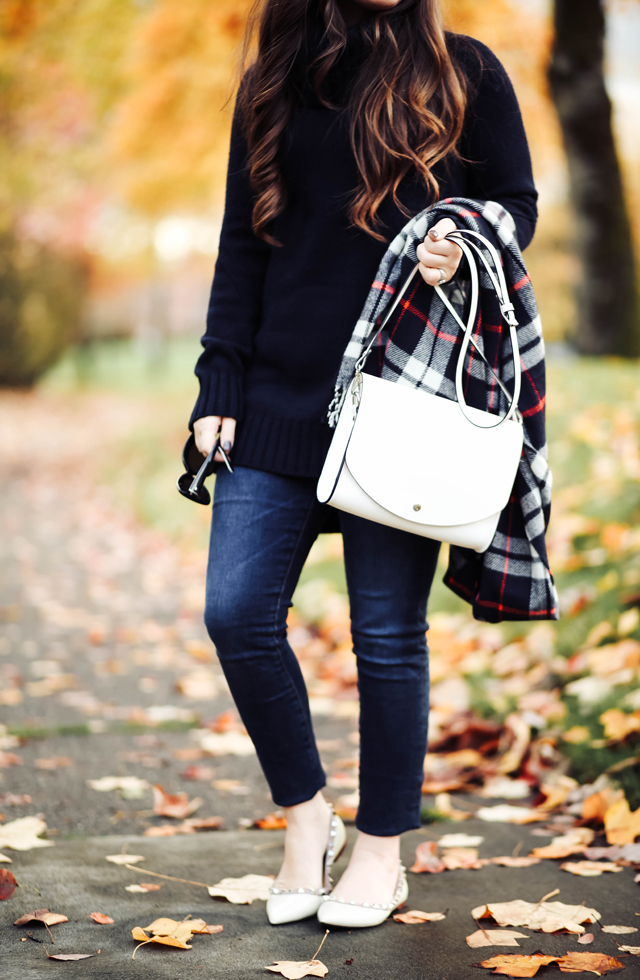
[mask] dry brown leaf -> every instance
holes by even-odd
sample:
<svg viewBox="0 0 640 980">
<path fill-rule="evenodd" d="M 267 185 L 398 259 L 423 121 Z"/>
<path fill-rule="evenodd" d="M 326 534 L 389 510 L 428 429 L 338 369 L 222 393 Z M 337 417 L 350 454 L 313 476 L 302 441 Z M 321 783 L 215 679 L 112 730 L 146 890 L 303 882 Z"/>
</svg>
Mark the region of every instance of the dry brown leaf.
<svg viewBox="0 0 640 980">
<path fill-rule="evenodd" d="M 487 969 L 492 969 L 494 973 L 513 977 L 528 978 L 536 975 L 541 966 L 558 961 L 558 957 L 536 954 L 527 955 L 523 954 L 500 954 L 483 961 L 479 965 Z"/>
<path fill-rule="evenodd" d="M 430 841 L 425 841 L 416 846 L 416 853 L 414 863 L 409 870 L 415 873 L 421 873 L 425 872 L 438 873 L 445 870 L 445 865 L 441 859 L 437 856 L 437 846 L 436 842 Z"/>
<path fill-rule="evenodd" d="M 597 821 L 603 821 L 606 811 L 615 803 L 624 798 L 624 790 L 614 790 L 609 786 L 605 790 L 590 795 L 583 801 L 582 808 L 582 816 L 584 820 Z"/>
<path fill-rule="evenodd" d="M 286 829 L 287 825 L 286 819 L 282 813 L 274 812 L 270 812 L 266 817 L 255 820 L 253 824 L 254 828 L 266 830 L 275 830 Z"/>
<path fill-rule="evenodd" d="M 492 807 L 482 807 L 475 813 L 475 817 L 490 822 L 502 822 L 518 824 L 519 825 L 548 819 L 548 812 L 543 809 L 521 807 L 510 804 L 500 804 Z"/>
<path fill-rule="evenodd" d="M 612 934 L 616 934 L 620 935 L 638 932 L 638 928 L 629 926 L 619 925 L 606 925 L 602 927 L 602 932 Z"/>
<path fill-rule="evenodd" d="M 253 874 L 248 874 L 238 878 L 225 878 L 207 889 L 212 898 L 225 898 L 233 904 L 250 904 L 255 900 L 267 900 L 269 896 L 269 891 L 275 876 L 265 876 Z"/>
<path fill-rule="evenodd" d="M 627 714 L 615 707 L 604 712 L 599 719 L 604 727 L 604 733 L 606 738 L 613 741 L 621 741 L 631 734 L 640 731 L 640 711 L 637 711 L 632 714 Z"/>
<path fill-rule="evenodd" d="M 189 800 L 188 794 L 183 792 L 172 794 L 166 792 L 160 784 L 154 784 L 152 788 L 154 796 L 154 813 L 159 816 L 163 816 L 183 820 L 188 817 L 202 804 L 203 800 L 200 798 L 196 798 Z"/>
<path fill-rule="evenodd" d="M 306 962 L 300 961 L 274 961 L 274 965 L 265 967 L 267 970 L 274 973 L 278 973 L 289 980 L 300 980 L 308 976 L 323 977 L 327 974 L 328 968 L 320 961 L 315 959 Z"/>
<path fill-rule="evenodd" d="M 492 946 L 520 946 L 516 939 L 523 938 L 530 938 L 528 935 L 503 929 L 479 929 L 465 938 L 469 948 L 476 948 Z"/>
<path fill-rule="evenodd" d="M 190 818 L 178 824 L 167 824 L 149 827 L 145 830 L 143 836 L 150 837 L 170 837 L 178 835 L 191 834 L 195 833 L 199 830 L 214 830 L 219 828 L 223 822 L 223 817 L 214 816 L 207 818 Z"/>
<path fill-rule="evenodd" d="M 619 951 L 628 953 L 634 956 L 640 956 L 640 946 L 621 945 L 619 947 Z"/>
<path fill-rule="evenodd" d="M 586 877 L 593 877 L 602 875 L 605 872 L 621 872 L 623 868 L 615 864 L 586 860 L 575 862 L 566 862 L 560 865 L 561 869 L 576 875 Z"/>
<path fill-rule="evenodd" d="M 136 927 L 132 930 L 132 936 L 139 944 L 134 951 L 132 958 L 135 958 L 135 954 L 141 945 L 145 945 L 152 942 L 183 949 L 189 949 L 193 947 L 187 942 L 193 934 L 204 933 L 208 924 L 203 919 L 187 919 L 179 921 L 163 917 L 153 921 L 150 925 L 144 928 Z"/>
<path fill-rule="evenodd" d="M 462 833 L 445 834 L 437 842 L 439 847 L 444 848 L 460 848 L 477 847 L 484 842 L 484 837 L 478 835 L 473 836 Z"/>
<path fill-rule="evenodd" d="M 552 839 L 551 844 L 541 847 L 534 848 L 531 853 L 534 857 L 554 859 L 567 857 L 575 853 L 580 853 L 593 839 L 595 835 L 593 830 L 589 828 L 575 828 L 567 834 Z"/>
<path fill-rule="evenodd" d="M 15 920 L 14 925 L 19 926 L 24 925 L 30 922 L 34 921 L 42 923 L 48 926 L 52 926 L 58 924 L 68 921 L 68 918 L 62 914 L 54 913 L 47 909 L 39 909 L 26 913 Z"/>
<path fill-rule="evenodd" d="M 0 826 L 0 847 L 6 847 L 15 850 L 24 851 L 36 848 L 53 846 L 53 842 L 41 839 L 40 835 L 46 830 L 47 826 L 46 822 L 37 816 L 26 816 Z"/>
<path fill-rule="evenodd" d="M 458 869 L 471 870 L 480 869 L 489 863 L 489 859 L 479 859 L 477 849 L 473 848 L 450 848 L 442 855 L 441 860 L 447 870 L 458 870 Z"/>
<path fill-rule="evenodd" d="M 216 934 L 223 931 L 224 926 L 220 924 L 206 924 L 204 928 L 196 930 L 195 934 L 207 934 L 211 935 Z"/>
<path fill-rule="evenodd" d="M 146 859 L 140 855 L 132 855 L 120 853 L 121 854 L 110 855 L 105 857 L 106 860 L 117 865 L 135 864 Z"/>
<path fill-rule="evenodd" d="M 586 933 L 578 937 L 577 942 L 580 944 L 591 944 L 594 940 L 594 935 L 591 933 Z"/>
<path fill-rule="evenodd" d="M 109 916 L 103 913 L 95 912 L 90 913 L 90 918 L 94 921 L 99 924 L 114 924 L 115 920 Z"/>
<path fill-rule="evenodd" d="M 50 758 L 42 758 L 36 759 L 35 764 L 36 768 L 43 770 L 53 771 L 59 768 L 66 768 L 73 765 L 73 761 L 67 757 L 58 756 Z"/>
<path fill-rule="evenodd" d="M 629 844 L 634 842 L 636 837 L 640 835 L 640 807 L 632 812 L 626 799 L 621 799 L 608 808 L 604 815 L 604 822 L 607 840 L 609 844 Z M 0 845 L 2 842 L 2 833 L 0 829 Z"/>
<path fill-rule="evenodd" d="M 179 774 L 181 778 L 192 781 L 209 781 L 213 779 L 216 770 L 212 767 L 208 766 L 190 765 Z"/>
<path fill-rule="evenodd" d="M 490 859 L 490 863 L 502 866 L 518 868 L 527 867 L 540 863 L 541 858 L 530 855 L 528 856 L 504 856 L 494 857 Z"/>
<path fill-rule="evenodd" d="M 28 794 L 17 794 L 9 792 L 0 793 L 0 806 L 4 807 L 7 806 L 21 806 L 31 804 L 33 798 Z"/>
<path fill-rule="evenodd" d="M 470 811 L 463 811 L 454 808 L 452 799 L 449 793 L 445 792 L 441 792 L 436 795 L 435 799 L 434 808 L 441 814 L 451 820 L 457 822 L 463 821 L 470 818 L 472 815 Z"/>
<path fill-rule="evenodd" d="M 429 913 L 418 910 L 412 910 L 405 913 L 400 913 L 393 916 L 393 920 L 407 924 L 417 924 L 434 921 L 440 921 L 446 918 L 445 914 L 439 912 L 433 913 Z"/>
<path fill-rule="evenodd" d="M 572 906 L 559 902 L 547 902 L 531 903 L 520 899 L 504 903 L 490 903 L 473 909 L 472 914 L 474 920 L 493 917 L 499 926 L 519 926 L 550 933 L 564 929 L 575 934 L 581 934 L 585 932 L 582 922 L 595 922 L 601 918 L 600 913 L 583 905 L 579 906 Z"/>
<path fill-rule="evenodd" d="M 501 774 L 506 774 L 518 769 L 530 743 L 531 736 L 530 727 L 518 713 L 512 713 L 505 720 L 504 726 L 506 731 L 511 737 L 511 746 L 504 754 L 500 760 L 497 771 Z"/>
<path fill-rule="evenodd" d="M 598 975 L 602 975 L 626 968 L 619 960 L 602 953 L 580 952 L 572 951 L 561 957 L 557 961 L 559 967 L 562 972 L 571 973 L 589 972 Z"/>
<path fill-rule="evenodd" d="M 14 875 L 7 869 L 0 869 L 0 900 L 8 900 L 18 886 Z"/>
<path fill-rule="evenodd" d="M 61 953 L 51 954 L 47 951 L 46 947 L 43 947 L 48 958 L 57 961 L 77 961 L 93 957 L 97 954 L 92 953 L 88 954 L 75 953 L 65 954 Z"/>
</svg>

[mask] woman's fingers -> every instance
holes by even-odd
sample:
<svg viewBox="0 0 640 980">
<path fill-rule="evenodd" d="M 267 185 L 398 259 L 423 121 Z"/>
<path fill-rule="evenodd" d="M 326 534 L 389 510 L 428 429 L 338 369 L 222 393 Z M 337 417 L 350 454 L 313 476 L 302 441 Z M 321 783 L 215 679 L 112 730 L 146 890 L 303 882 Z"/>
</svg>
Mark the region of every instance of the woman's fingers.
<svg viewBox="0 0 640 980">
<path fill-rule="evenodd" d="M 449 233 L 457 228 L 452 219 L 444 218 L 439 221 L 429 232 L 424 241 L 417 248 L 417 254 L 420 264 L 420 272 L 425 282 L 433 286 L 437 285 L 442 279 L 449 281 L 457 271 L 462 255 L 462 251 L 456 243 L 444 237 Z"/>
<path fill-rule="evenodd" d="M 216 416 L 208 416 L 199 419 L 194 422 L 193 428 L 196 445 L 200 453 L 205 457 L 209 455 L 216 441 L 221 421 L 220 417 Z"/>
<path fill-rule="evenodd" d="M 232 418 L 223 418 L 220 429 L 220 441 L 223 449 L 228 453 L 231 451 L 235 438 L 236 420 Z M 214 458 L 220 462 L 224 459 L 219 451 Z"/>
</svg>

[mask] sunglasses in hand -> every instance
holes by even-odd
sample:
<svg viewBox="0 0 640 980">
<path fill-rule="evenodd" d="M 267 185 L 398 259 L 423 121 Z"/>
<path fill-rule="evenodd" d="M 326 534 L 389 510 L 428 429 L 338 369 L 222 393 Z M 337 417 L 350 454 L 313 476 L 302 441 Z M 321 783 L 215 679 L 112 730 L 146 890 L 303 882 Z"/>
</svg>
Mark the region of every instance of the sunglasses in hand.
<svg viewBox="0 0 640 980">
<path fill-rule="evenodd" d="M 204 484 L 205 479 L 219 468 L 220 463 L 214 460 L 215 455 L 219 451 L 229 472 L 234 473 L 227 453 L 223 448 L 218 437 L 209 455 L 205 457 L 197 448 L 194 435 L 191 433 L 183 449 L 182 460 L 186 472 L 179 477 L 176 485 L 179 492 L 188 499 L 206 506 L 211 502 L 211 496 Z"/>
</svg>

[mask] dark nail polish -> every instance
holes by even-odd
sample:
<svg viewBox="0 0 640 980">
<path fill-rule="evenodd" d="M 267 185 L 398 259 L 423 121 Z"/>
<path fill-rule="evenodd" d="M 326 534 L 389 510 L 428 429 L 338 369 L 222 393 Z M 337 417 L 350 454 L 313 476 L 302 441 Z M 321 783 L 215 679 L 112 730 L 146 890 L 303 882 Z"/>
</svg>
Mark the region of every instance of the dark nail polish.
<svg viewBox="0 0 640 980">
<path fill-rule="evenodd" d="M 232 444 L 233 445 L 231 441 L 227 440 L 228 441 L 223 442 L 222 447 L 225 451 L 226 452 L 230 452 L 232 448 Z"/>
</svg>

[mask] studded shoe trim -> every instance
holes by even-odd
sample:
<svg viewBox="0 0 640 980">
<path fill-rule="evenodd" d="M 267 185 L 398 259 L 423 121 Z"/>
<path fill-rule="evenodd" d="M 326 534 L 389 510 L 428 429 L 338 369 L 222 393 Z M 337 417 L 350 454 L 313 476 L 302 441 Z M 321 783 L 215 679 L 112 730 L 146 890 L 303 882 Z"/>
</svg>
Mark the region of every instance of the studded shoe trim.
<svg viewBox="0 0 640 980">
<path fill-rule="evenodd" d="M 335 852 L 336 837 L 338 824 L 338 818 L 331 806 L 331 817 L 328 842 L 324 862 L 324 886 L 318 889 L 306 888 L 288 889 L 271 886 L 269 890 L 271 895 L 285 895 L 308 894 L 325 898 L 329 895 L 332 889 L 332 881 L 330 877 L 330 872 L 337 856 Z"/>
<path fill-rule="evenodd" d="M 323 901 L 332 901 L 351 906 L 355 906 L 387 911 L 391 911 L 399 906 L 406 881 L 406 868 L 401 864 L 397 883 L 392 900 L 388 903 L 357 903 L 353 901 L 347 902 L 343 899 L 337 899 L 327 895 L 323 895 Z"/>
</svg>

